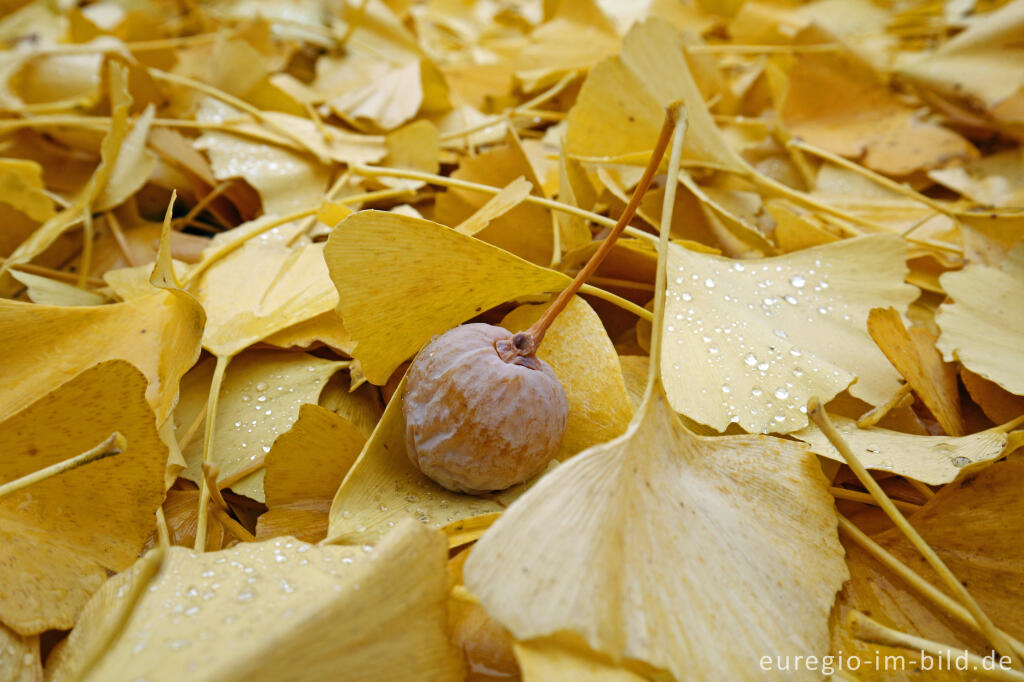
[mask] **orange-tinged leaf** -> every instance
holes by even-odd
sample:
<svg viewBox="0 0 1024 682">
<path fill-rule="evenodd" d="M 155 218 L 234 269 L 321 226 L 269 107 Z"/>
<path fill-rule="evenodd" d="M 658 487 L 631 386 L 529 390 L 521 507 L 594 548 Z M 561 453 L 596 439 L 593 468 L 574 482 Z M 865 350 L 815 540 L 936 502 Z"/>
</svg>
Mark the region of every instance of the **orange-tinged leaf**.
<svg viewBox="0 0 1024 682">
<path fill-rule="evenodd" d="M 955 366 L 943 362 L 940 354 L 934 345 L 935 338 L 925 329 L 917 326 L 907 330 L 898 312 L 894 308 L 882 309 L 871 310 L 868 320 L 868 331 L 886 356 L 900 372 L 928 408 L 947 434 L 953 436 L 964 435 L 965 429 L 959 408 L 959 397 Z"/>
</svg>

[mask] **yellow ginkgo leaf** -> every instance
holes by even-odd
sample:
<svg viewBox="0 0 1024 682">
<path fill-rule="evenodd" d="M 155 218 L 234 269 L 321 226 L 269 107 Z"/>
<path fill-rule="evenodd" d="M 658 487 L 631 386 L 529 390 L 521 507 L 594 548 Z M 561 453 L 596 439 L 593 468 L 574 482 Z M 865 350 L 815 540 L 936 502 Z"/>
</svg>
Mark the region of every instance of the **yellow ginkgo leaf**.
<svg viewBox="0 0 1024 682">
<path fill-rule="evenodd" d="M 562 682 L 645 682 L 648 678 L 601 658 L 583 644 L 576 642 L 562 643 L 569 638 L 564 635 L 525 642 L 519 642 L 514 645 L 515 656 L 520 668 L 523 682 L 544 682 L 550 680 L 558 680 Z"/>
<path fill-rule="evenodd" d="M 935 337 L 925 328 L 915 326 L 907 329 L 900 315 L 893 308 L 871 310 L 868 320 L 868 331 L 879 347 L 940 424 L 947 435 L 960 437 L 966 433 L 960 409 L 956 367 L 949 363 L 944 363 L 935 345 Z"/>
<path fill-rule="evenodd" d="M 54 214 L 54 203 L 43 190 L 42 167 L 34 161 L 15 159 L 0 159 L 0 201 L 11 206 L 35 221 L 43 222 Z"/>
<path fill-rule="evenodd" d="M 1024 4 L 1010 1 L 998 9 L 978 16 L 966 30 L 955 36 L 930 53 L 906 52 L 898 65 L 900 73 L 947 96 L 967 99 L 970 104 L 991 112 L 997 118 L 1012 121 L 1019 110 L 1013 104 L 1013 100 L 1019 100 L 1024 76 L 1024 52 L 1018 39 L 1024 27 Z"/>
<path fill-rule="evenodd" d="M 0 301 L 0 345 L 4 350 L 0 358 L 0 417 L 9 414 L 85 369 L 101 361 L 118 358 L 125 359 L 140 369 L 151 383 L 145 395 L 161 423 L 169 415 L 177 397 L 178 381 L 199 356 L 204 317 L 201 309 L 189 297 L 170 291 L 156 290 L 149 294 L 121 303 L 101 306 L 71 307 L 33 305 L 12 301 Z"/>
<path fill-rule="evenodd" d="M 294 231 L 275 229 L 269 234 L 252 238 L 208 267 L 188 289 L 194 293 L 206 312 L 207 322 L 203 339 L 204 346 L 217 355 L 230 356 L 271 335 L 330 311 L 337 304 L 337 292 L 332 284 L 322 255 L 323 245 L 310 243 L 297 247 L 286 246 Z M 215 239 L 207 253 L 218 253 L 224 242 Z M 261 221 L 253 221 L 253 229 L 258 229 Z"/>
<path fill-rule="evenodd" d="M 562 461 L 587 448 L 610 440 L 625 430 L 633 414 L 618 357 L 599 317 L 583 299 L 576 296 L 546 332 L 544 342 L 538 350 L 538 357 L 550 364 L 566 393 L 569 405 L 568 422 L 556 459 Z M 543 314 L 547 305 L 526 305 L 518 308 L 504 318 L 500 324 L 513 333 L 525 330 Z"/>
<path fill-rule="evenodd" d="M 900 474 L 931 485 L 941 485 L 953 481 L 967 466 L 989 463 L 1002 455 L 1007 443 L 1007 433 L 996 428 L 961 437 L 915 435 L 876 427 L 858 428 L 855 420 L 835 415 L 831 419 L 866 468 Z M 790 435 L 808 443 L 815 453 L 840 462 L 846 461 L 817 427 L 812 424 Z"/>
<path fill-rule="evenodd" d="M 487 309 L 518 296 L 558 290 L 570 281 L 565 275 L 532 264 L 498 248 L 430 221 L 379 211 L 360 211 L 342 221 L 332 232 L 323 253 L 339 296 L 338 311 L 356 346 L 352 353 L 361 363 L 366 376 L 370 382 L 383 386 L 397 366 L 417 352 L 426 341 Z M 378 282 L 378 286 L 366 287 L 368 281 Z"/>
<path fill-rule="evenodd" d="M 70 627 L 89 596 L 102 585 L 109 571 L 120 571 L 131 565 L 155 526 L 155 513 L 164 497 L 164 473 L 169 451 L 157 433 L 157 419 L 145 398 L 148 382 L 138 369 L 120 359 L 93 366 L 0 423 L 0 438 L 5 450 L 0 462 L 0 482 L 8 482 L 95 447 L 116 431 L 124 435 L 128 447 L 119 457 L 100 460 L 31 485 L 0 500 L 0 544 L 5 548 L 0 566 L 0 620 L 23 635 Z"/>
<path fill-rule="evenodd" d="M 789 432 L 807 425 L 806 402 L 814 395 L 828 400 L 849 386 L 852 395 L 874 405 L 884 403 L 900 388 L 899 375 L 871 339 L 865 327 L 871 308 L 892 306 L 903 311 L 917 296 L 917 288 L 904 284 L 906 243 L 894 235 L 879 235 L 843 241 L 772 258 L 739 261 L 697 253 L 672 245 L 668 258 L 668 287 L 661 363 L 666 390 L 674 409 L 721 432 L 732 422 L 751 432 Z"/>
<path fill-rule="evenodd" d="M 496 217 L 475 234 L 478 238 L 537 264 L 549 265 L 553 258 L 553 218 L 547 209 L 532 203 L 520 203 L 500 217 Z M 505 144 L 491 149 L 479 155 L 465 158 L 452 176 L 456 179 L 505 188 L 521 176 L 529 183 L 531 192 L 536 195 L 543 195 L 540 181 L 537 177 L 516 134 L 510 129 L 507 134 Z M 436 197 L 435 219 L 439 222 L 455 227 L 472 217 L 493 199 L 496 203 L 499 198 L 456 188 L 452 188 Z"/>
<path fill-rule="evenodd" d="M 958 192 L 981 206 L 992 207 L 1003 207 L 1024 206 L 1024 150 L 1018 147 L 993 154 L 961 166 L 956 166 L 930 171 L 928 176 L 943 186 Z"/>
<path fill-rule="evenodd" d="M 265 350 L 251 350 L 237 356 L 228 367 L 219 396 L 210 460 L 218 466 L 221 480 L 233 476 L 266 455 L 277 437 L 293 426 L 303 405 L 316 403 L 328 379 L 342 366 L 342 362 L 330 361 L 306 354 Z M 210 357 L 191 371 L 182 381 L 182 398 L 174 414 L 179 434 L 186 432 L 206 405 L 214 362 Z M 202 480 L 203 443 L 201 438 L 194 438 L 183 450 L 188 466 L 181 476 L 198 483 Z M 264 500 L 264 470 L 260 470 L 231 485 L 232 490 L 260 501 Z"/>
<path fill-rule="evenodd" d="M 340 317 L 335 310 L 331 309 L 308 319 L 285 328 L 266 337 L 262 341 L 267 344 L 287 349 L 299 349 L 308 350 L 317 343 L 321 343 L 344 355 L 350 356 L 355 346 Z"/>
<path fill-rule="evenodd" d="M 1020 313 L 1021 302 L 1024 298 L 1024 242 L 1011 249 L 1008 257 L 998 269 L 974 263 L 960 271 L 943 274 L 940 278 L 941 285 L 954 301 L 941 305 L 935 320 L 942 331 L 936 344 L 947 361 L 958 360 L 971 371 L 998 384 L 1013 394 L 1024 395 L 1024 345 L 1020 342 L 1024 335 L 1024 317 Z"/>
<path fill-rule="evenodd" d="M 91 306 L 102 305 L 107 299 L 101 294 L 47 277 L 18 271 L 11 271 L 11 276 L 26 287 L 28 298 L 34 303 L 53 306 Z"/>
<path fill-rule="evenodd" d="M 329 541 L 348 544 L 375 543 L 402 519 L 410 516 L 431 527 L 446 530 L 454 538 L 464 530 L 463 520 L 501 513 L 510 501 L 516 498 L 529 483 L 514 487 L 494 496 L 480 497 L 452 492 L 438 485 L 428 478 L 411 462 L 406 450 L 404 420 L 401 407 L 404 384 L 403 380 L 358 458 L 349 471 L 331 504 L 328 534 Z"/>
<path fill-rule="evenodd" d="M 747 166 L 727 145 L 715 124 L 693 77 L 683 51 L 683 37 L 671 24 L 660 18 L 651 18 L 633 26 L 623 39 L 621 55 L 600 62 L 592 68 L 569 115 L 565 148 L 573 156 L 600 157 L 644 162 L 657 137 L 664 115 L 664 107 L 672 101 L 682 100 L 686 108 L 689 126 L 682 159 L 708 166 L 745 172 Z"/>
<path fill-rule="evenodd" d="M 113 59 L 108 65 L 108 84 L 110 95 L 112 116 L 110 126 L 101 146 L 101 162 L 86 184 L 68 207 L 48 219 L 20 245 L 0 267 L 1 277 L 12 264 L 29 262 L 44 251 L 59 237 L 80 220 L 105 187 L 110 177 L 128 130 L 128 111 L 132 100 L 128 88 L 128 68 Z"/>
<path fill-rule="evenodd" d="M 220 552 L 197 553 L 178 547 L 169 548 L 161 570 L 142 593 L 112 645 L 83 678 L 83 665 L 122 612 L 123 595 L 140 580 L 138 567 L 111 579 L 88 605 L 74 631 L 48 663 L 48 677 L 53 681 L 122 679 L 179 680 L 184 675 L 197 682 L 254 682 L 288 680 L 360 679 L 369 682 L 421 681 L 454 682 L 462 679 L 462 663 L 446 636 L 446 610 L 450 579 L 445 568 L 447 548 L 442 536 L 410 521 L 399 526 L 371 552 L 357 547 L 322 547 L 287 538 L 241 544 Z"/>
<path fill-rule="evenodd" d="M 656 381 L 625 435 L 587 450 L 550 472 L 510 507 L 478 542 L 463 568 L 466 585 L 484 607 L 520 641 L 568 631 L 582 637 L 589 647 L 615 661 L 630 659 L 667 671 L 677 679 L 762 680 L 758 660 L 763 650 L 790 656 L 828 652 L 828 616 L 835 594 L 847 576 L 837 535 L 834 506 L 816 458 L 792 442 L 759 435 L 703 439 L 683 429 Z M 812 672 L 792 679 L 817 679 Z"/>
<path fill-rule="evenodd" d="M 565 73 L 587 69 L 595 62 L 615 52 L 619 46 L 619 35 L 614 25 L 593 0 L 576 0 L 572 2 L 549 3 L 545 8 L 555 7 L 555 15 L 549 18 L 530 32 L 526 44 L 517 52 L 515 64 L 517 79 L 523 81 L 525 91 L 533 91 L 553 83 Z"/>
<path fill-rule="evenodd" d="M 205 150 L 209 156 L 214 175 L 219 181 L 241 176 L 260 193 L 265 213 L 281 215 L 316 206 L 322 200 L 330 178 L 329 169 L 312 158 L 291 150 L 229 133 L 217 132 L 206 132 L 194 141 L 196 148 Z M 202 103 L 196 115 L 197 120 L 205 122 L 220 122 L 237 117 L 240 112 L 218 100 L 207 98 Z"/>
<path fill-rule="evenodd" d="M 118 155 L 106 184 L 96 199 L 95 211 L 109 210 L 121 204 L 129 197 L 136 193 L 149 179 L 156 165 L 156 156 L 146 149 L 148 133 L 156 112 L 151 103 L 137 119 L 122 141 Z"/>
<path fill-rule="evenodd" d="M 298 419 L 290 429 L 277 438 L 266 457 L 264 486 L 268 511 L 259 517 L 256 534 L 259 538 L 291 535 L 301 540 L 313 542 L 323 539 L 327 533 L 329 507 L 342 481 L 364 446 L 366 439 L 356 426 L 336 413 L 317 405 L 301 405 Z"/>
<path fill-rule="evenodd" d="M 21 636 L 0 623 L 0 682 L 40 682 L 43 678 L 43 673 L 38 636 Z"/>
</svg>

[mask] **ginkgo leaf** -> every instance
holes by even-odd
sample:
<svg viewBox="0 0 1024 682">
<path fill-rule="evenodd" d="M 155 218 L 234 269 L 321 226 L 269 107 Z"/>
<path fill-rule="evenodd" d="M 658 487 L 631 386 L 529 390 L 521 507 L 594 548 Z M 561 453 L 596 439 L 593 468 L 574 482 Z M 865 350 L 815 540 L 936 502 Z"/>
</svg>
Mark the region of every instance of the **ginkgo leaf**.
<svg viewBox="0 0 1024 682">
<path fill-rule="evenodd" d="M 1024 414 L 1024 396 L 1013 395 L 996 384 L 981 377 L 962 366 L 960 374 L 960 378 L 972 400 L 977 404 L 989 419 L 998 424 L 1004 423 Z"/>
<path fill-rule="evenodd" d="M 893 308 L 872 310 L 868 319 L 868 331 L 885 355 L 900 372 L 948 435 L 961 436 L 966 433 L 960 410 L 956 366 L 942 361 L 941 355 L 935 347 L 935 337 L 924 327 L 906 328 L 899 314 Z"/>
<path fill-rule="evenodd" d="M 446 635 L 446 605 L 450 579 L 445 569 L 447 549 L 442 536 L 411 521 L 399 526 L 374 549 L 315 546 L 287 538 L 242 544 L 219 552 L 197 553 L 178 547 L 169 548 L 162 568 L 139 599 L 113 645 L 94 666 L 84 680 L 128 679 L 179 680 L 185 670 L 190 681 L 245 681 L 351 679 L 372 681 L 429 680 L 444 682 L 462 679 L 461 663 Z M 55 652 L 47 673 L 54 682 L 81 679 L 86 658 L 118 616 L 123 595 L 140 579 L 138 568 L 111 579 L 89 604 L 65 645 Z"/>
<path fill-rule="evenodd" d="M 676 410 L 721 432 L 732 422 L 751 432 L 789 432 L 807 425 L 806 403 L 813 395 L 827 401 L 848 387 L 854 396 L 875 405 L 885 402 L 900 388 L 899 375 L 867 334 L 866 321 L 871 308 L 892 306 L 903 311 L 917 296 L 917 288 L 904 284 L 906 246 L 903 240 L 888 234 L 847 240 L 772 258 L 742 261 L 695 253 L 674 245 L 667 256 L 669 272 L 661 369 L 669 399 Z"/>
<path fill-rule="evenodd" d="M 633 414 L 618 357 L 599 317 L 582 298 L 575 297 L 546 332 L 544 342 L 538 350 L 538 357 L 549 364 L 565 390 L 569 405 L 568 422 L 556 459 L 562 461 L 587 448 L 612 439 L 626 429 Z M 543 315 L 546 305 L 524 305 L 508 314 L 500 324 L 513 333 L 525 330 Z"/>
<path fill-rule="evenodd" d="M 507 510 L 478 542 L 463 568 L 466 584 L 483 606 L 521 641 L 566 631 L 579 635 L 594 650 L 616 661 L 635 660 L 669 672 L 677 679 L 762 679 L 757 660 L 763 650 L 783 654 L 819 654 L 828 651 L 828 615 L 835 593 L 847 576 L 836 532 L 836 518 L 827 483 L 814 456 L 790 442 L 759 435 L 703 439 L 684 430 L 657 383 L 624 435 L 588 450 L 551 471 Z M 817 678 L 807 671 L 800 678 Z"/>
<path fill-rule="evenodd" d="M 492 219 L 488 225 L 475 234 L 478 238 L 535 263 L 545 265 L 551 264 L 553 257 L 553 219 L 546 208 L 532 203 L 521 203 L 503 215 Z M 542 196 L 541 184 L 528 159 L 518 137 L 510 128 L 504 145 L 495 147 L 482 154 L 464 159 L 452 177 L 458 179 L 503 188 L 522 176 L 530 185 L 531 193 Z M 436 197 L 435 220 L 456 227 L 483 208 L 492 197 L 478 192 L 452 188 Z"/>
<path fill-rule="evenodd" d="M 936 316 L 936 322 L 942 331 L 936 344 L 947 361 L 958 360 L 971 371 L 998 384 L 1013 394 L 1024 395 L 1024 347 L 1019 340 L 1024 337 L 1024 316 L 1020 315 L 1020 301 L 1024 299 L 1024 244 L 1018 244 L 998 269 L 973 263 L 960 271 L 943 274 L 940 278 L 941 285 L 954 301 L 941 306 Z"/>
<path fill-rule="evenodd" d="M 156 112 L 151 103 L 137 119 L 124 138 L 107 182 L 96 199 L 95 211 L 109 210 L 121 204 L 140 189 L 149 179 L 156 165 L 156 157 L 146 149 L 148 133 Z"/>
<path fill-rule="evenodd" d="M 514 180 L 507 184 L 501 191 L 490 198 L 470 215 L 454 226 L 454 230 L 472 237 L 485 228 L 494 220 L 504 215 L 524 201 L 531 193 L 533 186 L 524 176 L 519 176 Z M 589 229 L 587 235 L 589 239 Z"/>
<path fill-rule="evenodd" d="M 912 106 L 905 103 L 865 64 L 850 54 L 801 54 L 790 75 L 789 85 L 779 113 L 781 121 L 791 133 L 815 145 L 846 157 L 861 159 L 866 167 L 892 176 L 905 176 L 916 171 L 944 166 L 955 160 L 969 161 L 979 154 L 966 139 L 951 130 L 918 119 Z"/>
<path fill-rule="evenodd" d="M 339 296 L 338 311 L 356 346 L 352 353 L 360 362 L 369 381 L 382 386 L 397 366 L 414 354 L 429 339 L 491 307 L 518 296 L 558 290 L 570 281 L 566 275 L 531 264 L 505 251 L 432 222 L 380 211 L 360 211 L 342 221 L 332 232 L 323 253 Z M 379 286 L 366 287 L 367 281 L 379 282 Z"/>
<path fill-rule="evenodd" d="M 726 144 L 707 109 L 683 53 L 683 38 L 670 23 L 658 18 L 651 18 L 633 26 L 624 38 L 620 56 L 604 60 L 592 68 L 569 115 L 565 147 L 569 155 L 645 161 L 657 137 L 664 115 L 664 105 L 682 99 L 687 112 L 689 131 L 684 146 L 683 159 L 713 167 L 742 171 L 746 165 Z"/>
<path fill-rule="evenodd" d="M 1024 150 L 1018 148 L 1003 151 L 960 166 L 956 166 L 929 171 L 929 177 L 944 186 L 958 192 L 980 205 L 998 207 L 1024 206 Z"/>
<path fill-rule="evenodd" d="M 40 654 L 40 644 L 38 636 L 21 636 L 0 623 L 0 682 L 40 682 L 43 678 L 43 672 Z"/>
<path fill-rule="evenodd" d="M 995 625 L 1019 640 L 1024 638 L 1024 575 L 1024 551 L 1019 540 L 1022 529 L 1020 485 L 1024 482 L 1024 462 L 999 462 L 980 472 L 966 476 L 939 491 L 921 510 L 910 518 L 915 528 L 968 589 Z M 858 641 L 842 624 L 850 608 L 860 610 L 890 627 L 942 643 L 956 650 L 968 649 L 986 655 L 991 648 L 983 638 L 919 592 L 852 542 L 847 542 L 847 555 L 852 577 L 839 595 L 834 613 L 833 651 L 842 650 L 844 654 L 874 661 L 875 653 L 906 655 L 907 651 Z M 935 587 L 942 584 L 918 552 L 895 528 L 872 536 L 873 540 Z M 909 665 L 906 680 L 942 679 L 931 673 L 911 677 Z M 871 681 L 892 679 L 886 674 L 857 676 Z M 962 672 L 955 671 L 948 679 L 964 679 Z"/>
<path fill-rule="evenodd" d="M 37 222 L 45 221 L 54 214 L 54 203 L 43 190 L 42 167 L 34 161 L 15 159 L 1 159 L 0 164 L 0 201 L 11 206 Z"/>
<path fill-rule="evenodd" d="M 4 456 L 0 461 L 0 482 L 10 481 L 95 447 L 115 432 L 123 433 L 128 447 L 119 457 L 100 460 L 34 484 L 0 500 L 0 543 L 5 549 L 0 564 L 0 620 L 22 634 L 35 634 L 51 628 L 70 628 L 90 594 L 101 586 L 109 571 L 123 570 L 132 564 L 155 525 L 155 513 L 164 496 L 164 474 L 168 451 L 157 431 L 157 420 L 145 397 L 149 382 L 135 367 L 120 359 L 94 365 L 0 423 L 0 440 L 4 445 Z"/>
<path fill-rule="evenodd" d="M 443 103 L 447 101 L 447 87 L 437 67 L 427 60 L 407 62 L 391 70 L 361 88 L 351 90 L 327 102 L 333 111 L 347 120 L 358 123 L 367 123 L 380 130 L 393 130 L 413 117 L 423 107 L 429 109 L 443 109 Z"/>
<path fill-rule="evenodd" d="M 346 356 L 350 356 L 355 346 L 341 319 L 333 309 L 320 314 L 271 334 L 263 339 L 263 343 L 282 348 L 290 348 L 308 350 L 317 343 L 321 343 Z"/>
<path fill-rule="evenodd" d="M 46 220 L 37 230 L 16 249 L 0 267 L 0 275 L 4 274 L 10 265 L 29 262 L 42 253 L 60 236 L 79 221 L 106 185 L 115 165 L 127 132 L 128 111 L 132 100 L 128 90 L 128 68 L 119 62 L 110 61 L 108 65 L 108 85 L 110 92 L 112 118 L 107 135 L 103 138 L 100 163 L 78 195 L 68 207 Z"/>
<path fill-rule="evenodd" d="M 327 381 L 343 364 L 305 354 L 252 349 L 237 356 L 228 367 L 220 392 L 209 460 L 218 466 L 220 479 L 231 477 L 268 453 L 277 437 L 291 428 L 305 404 L 316 404 Z M 182 380 L 182 400 L 174 413 L 179 433 L 184 433 L 206 405 L 214 361 L 210 358 L 198 365 Z M 180 475 L 197 483 L 202 482 L 203 441 L 196 437 L 183 450 L 189 467 Z M 231 485 L 234 491 L 260 501 L 264 500 L 263 484 L 265 471 L 261 470 Z"/>
<path fill-rule="evenodd" d="M 214 175 L 219 181 L 240 176 L 260 193 L 265 213 L 283 215 L 315 206 L 322 200 L 329 181 L 329 170 L 315 160 L 291 150 L 251 140 L 230 133 L 206 132 L 194 141 L 196 148 L 206 151 L 209 156 Z M 239 112 L 229 105 L 209 97 L 203 101 L 196 115 L 197 120 L 208 122 L 220 122 L 236 117 Z"/>
<path fill-rule="evenodd" d="M 542 682 L 548 680 L 558 680 L 562 682 L 643 682 L 649 679 L 626 668 L 604 660 L 584 645 L 576 642 L 562 642 L 568 638 L 563 635 L 524 642 L 517 642 L 514 646 L 515 656 L 521 671 L 523 682 Z"/>
<path fill-rule="evenodd" d="M 931 485 L 941 485 L 953 481 L 968 466 L 992 462 L 1004 453 L 1008 438 L 1005 432 L 995 428 L 961 437 L 916 435 L 876 427 L 858 428 L 855 420 L 839 416 L 832 416 L 834 424 L 866 468 L 900 474 Z M 840 462 L 846 461 L 816 426 L 811 425 L 790 435 L 808 443 L 815 453 Z"/>
<path fill-rule="evenodd" d="M 514 487 L 495 496 L 480 497 L 452 492 L 438 485 L 428 478 L 410 461 L 405 444 L 405 425 L 401 407 L 404 384 L 404 379 L 384 412 L 373 433 L 337 491 L 330 508 L 328 541 L 348 544 L 375 543 L 403 518 L 412 517 L 429 527 L 457 532 L 463 529 L 458 525 L 463 520 L 501 513 L 510 501 L 519 495 L 526 484 Z"/>
<path fill-rule="evenodd" d="M 1024 51 L 1020 47 L 1019 36 L 1024 24 L 1024 4 L 1010 1 L 998 9 L 979 16 L 966 30 L 955 36 L 930 53 L 913 52 L 902 55 L 898 68 L 900 73 L 947 96 L 970 98 L 969 104 L 979 105 L 999 117 L 1013 121 L 1015 108 L 1011 101 L 1019 97 L 1024 79 Z M 1000 105 L 1007 105 L 1004 112 Z"/>
<path fill-rule="evenodd" d="M 322 245 L 309 243 L 297 248 L 290 248 L 285 244 L 295 232 L 281 230 L 248 240 L 237 249 L 210 265 L 188 289 L 194 293 L 206 312 L 207 322 L 203 339 L 204 346 L 217 355 L 232 355 L 271 335 L 330 311 L 337 304 L 337 292 L 332 284 L 324 263 Z M 224 241 L 215 240 L 207 252 L 216 254 Z M 251 229 L 258 229 L 260 221 L 253 221 Z"/>
<path fill-rule="evenodd" d="M 314 542 L 325 538 L 328 525 L 328 512 L 335 493 L 365 444 L 366 438 L 350 421 L 323 407 L 306 404 L 300 408 L 299 416 L 291 428 L 276 439 L 266 457 L 264 487 L 268 511 L 259 517 L 256 534 L 258 538 L 290 535 L 302 540 Z"/>
<path fill-rule="evenodd" d="M 534 90 L 554 82 L 566 72 L 587 69 L 596 61 L 614 53 L 619 48 L 619 37 L 615 27 L 593 0 L 577 0 L 573 2 L 553 4 L 557 11 L 554 15 L 531 31 L 526 42 L 518 52 L 515 63 L 517 78 L 523 81 L 527 90 Z"/>
<path fill-rule="evenodd" d="M 53 306 L 93 306 L 102 305 L 107 300 L 102 294 L 42 276 L 18 271 L 11 271 L 11 276 L 20 283 L 25 285 L 28 298 L 34 303 Z"/>
<path fill-rule="evenodd" d="M 199 356 L 204 317 L 201 308 L 189 297 L 170 291 L 156 290 L 145 296 L 112 305 L 79 307 L 42 306 L 4 300 L 0 301 L 0 345 L 5 351 L 0 357 L 0 417 L 20 408 L 85 369 L 101 361 L 118 358 L 125 359 L 140 369 L 151 383 L 145 395 L 161 423 L 169 415 L 177 397 L 178 381 Z"/>
</svg>

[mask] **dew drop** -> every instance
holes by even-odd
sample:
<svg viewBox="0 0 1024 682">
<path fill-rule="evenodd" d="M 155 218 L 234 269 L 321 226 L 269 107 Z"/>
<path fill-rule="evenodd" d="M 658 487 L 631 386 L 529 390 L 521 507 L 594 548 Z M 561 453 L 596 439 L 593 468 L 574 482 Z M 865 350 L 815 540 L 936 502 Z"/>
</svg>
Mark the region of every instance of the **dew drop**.
<svg viewBox="0 0 1024 682">
<path fill-rule="evenodd" d="M 747 355 L 744 359 L 745 364 L 750 367 L 757 365 L 757 359 L 752 353 Z"/>
<path fill-rule="evenodd" d="M 769 367 L 770 366 L 768 362 L 762 362 L 757 365 L 758 370 L 762 371 L 766 371 Z"/>
<path fill-rule="evenodd" d="M 715 283 L 713 279 L 709 278 L 707 279 L 706 279 L 704 283 L 706 288 L 713 288 L 715 287 Z"/>
<path fill-rule="evenodd" d="M 760 387 L 756 386 L 751 390 L 751 394 L 755 397 L 759 397 L 763 394 L 763 390 Z"/>
<path fill-rule="evenodd" d="M 788 338 L 788 334 L 782 329 L 775 329 L 774 334 L 778 337 L 783 339 L 787 339 Z"/>
<path fill-rule="evenodd" d="M 805 287 L 806 281 L 802 276 L 798 275 L 794 275 L 789 281 L 792 286 L 799 289 Z"/>
<path fill-rule="evenodd" d="M 261 392 L 266 390 L 267 389 L 267 385 L 266 383 L 261 381 L 256 384 L 255 388 L 256 390 Z"/>
<path fill-rule="evenodd" d="M 776 389 L 774 394 L 776 398 L 780 399 L 784 399 L 789 396 L 789 392 L 784 388 L 780 387 Z"/>
<path fill-rule="evenodd" d="M 784 295 L 784 300 L 788 303 L 793 305 L 797 304 L 798 301 L 794 296 L 790 295 Z"/>
<path fill-rule="evenodd" d="M 688 292 L 684 292 L 681 296 L 682 300 L 687 302 L 692 301 L 692 295 Z"/>
<path fill-rule="evenodd" d="M 967 457 L 961 456 L 957 456 L 952 461 L 953 465 L 958 468 L 962 468 L 970 463 L 970 461 Z"/>
<path fill-rule="evenodd" d="M 734 263 L 732 266 L 733 271 L 741 272 L 745 270 L 745 268 L 742 264 L 738 263 Z"/>
</svg>

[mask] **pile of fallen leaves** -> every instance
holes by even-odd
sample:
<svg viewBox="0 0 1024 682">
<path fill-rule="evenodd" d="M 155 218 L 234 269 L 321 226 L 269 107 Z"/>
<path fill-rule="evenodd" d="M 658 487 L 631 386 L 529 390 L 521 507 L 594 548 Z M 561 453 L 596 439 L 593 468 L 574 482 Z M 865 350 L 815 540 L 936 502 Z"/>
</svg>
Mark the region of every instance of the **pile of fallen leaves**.
<svg viewBox="0 0 1024 682">
<path fill-rule="evenodd" d="M 959 679 L 982 672 L 921 671 L 923 653 L 1010 657 L 1000 680 L 1024 678 L 1024 430 L 1024 125 L 1024 0 L 815 0 L 807 4 L 763 0 L 517 1 L 302 0 L 14 2 L 0 21 L 0 628 L 0 680 L 491 680 L 821 679 L 822 664 L 779 670 L 789 657 L 834 658 L 842 679 Z M 662 171 L 623 239 L 550 331 L 540 352 L 567 390 L 569 423 L 557 460 L 536 480 L 491 496 L 453 494 L 427 480 L 406 457 L 400 392 L 407 363 L 430 338 L 471 319 L 523 330 L 588 258 L 623 209 L 654 144 L 668 102 L 682 101 L 688 125 L 678 177 Z M 878 655 L 907 657 L 905 671 L 877 670 Z M 666 232 L 659 286 L 659 224 Z"/>
</svg>

